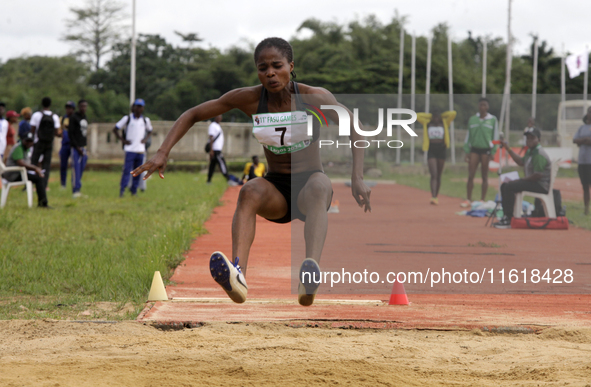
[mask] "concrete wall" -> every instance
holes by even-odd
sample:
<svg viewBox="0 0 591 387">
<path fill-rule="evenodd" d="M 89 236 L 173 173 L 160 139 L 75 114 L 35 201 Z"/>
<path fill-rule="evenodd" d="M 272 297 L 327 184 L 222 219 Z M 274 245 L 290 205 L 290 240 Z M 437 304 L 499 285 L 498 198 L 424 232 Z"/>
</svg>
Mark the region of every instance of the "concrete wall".
<svg viewBox="0 0 591 387">
<path fill-rule="evenodd" d="M 227 160 L 239 158 L 246 159 L 254 155 L 263 156 L 263 149 L 251 133 L 252 125 L 248 123 L 232 123 L 222 122 L 222 127 L 224 131 L 225 141 L 223 152 Z M 122 159 L 124 155 L 121 145 L 116 139 L 112 132 L 115 123 L 98 123 L 89 125 L 88 140 L 89 159 Z M 171 151 L 170 158 L 181 161 L 204 161 L 208 158 L 203 149 L 208 140 L 207 129 L 209 122 L 201 122 L 192 127 L 188 132 Z M 152 143 L 149 154 L 154 154 L 160 146 L 173 124 L 171 121 L 152 121 L 154 129 Z M 348 146 L 331 146 L 322 148 L 321 152 L 323 161 L 344 161 L 350 159 L 351 151 Z M 396 150 L 387 148 L 382 142 L 378 151 L 373 144 L 367 153 L 367 157 L 376 157 L 382 161 L 395 161 Z M 334 126 L 321 128 L 321 139 L 337 141 L 341 143 L 348 142 L 348 139 L 338 137 L 338 129 Z M 462 161 L 463 157 L 462 144 L 467 131 L 463 129 L 455 129 L 456 147 L 456 161 Z M 415 162 L 422 162 L 422 129 L 416 128 L 419 137 L 415 137 Z M 542 132 L 542 146 L 557 146 L 557 137 L 555 132 Z M 402 149 L 401 161 L 406 162 L 410 157 L 410 136 L 403 131 L 402 140 L 406 146 Z M 511 145 L 518 146 L 522 137 L 521 132 L 515 131 L 511 133 Z M 54 157 L 58 157 L 61 139 L 56 139 L 54 147 Z M 380 135 L 371 139 L 390 140 L 384 130 Z"/>
</svg>

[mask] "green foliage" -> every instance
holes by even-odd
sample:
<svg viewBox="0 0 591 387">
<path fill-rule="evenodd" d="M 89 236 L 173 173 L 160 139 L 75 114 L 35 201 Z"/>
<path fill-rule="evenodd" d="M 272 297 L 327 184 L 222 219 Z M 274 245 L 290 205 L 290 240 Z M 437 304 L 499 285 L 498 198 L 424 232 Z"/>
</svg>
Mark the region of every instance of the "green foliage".
<svg viewBox="0 0 591 387">
<path fill-rule="evenodd" d="M 388 24 L 381 23 L 374 15 L 344 25 L 312 18 L 303 22 L 298 29 L 310 31 L 312 35 L 305 39 L 293 38 L 295 69 L 298 81 L 330 90 L 333 94 L 395 94 L 398 89 L 400 30 L 406 19 L 397 15 Z M 202 102 L 217 98 L 231 89 L 259 84 L 251 48 L 232 47 L 222 52 L 216 48 L 202 48 L 198 33 L 177 33 L 184 41 L 177 47 L 158 35 L 139 35 L 137 42 L 137 76 L 136 95 L 146 100 L 146 113 L 153 119 L 175 120 L 184 111 Z M 109 61 L 97 72 L 71 57 L 54 58 L 38 57 L 12 59 L 0 66 L 0 99 L 5 99 L 11 109 L 29 105 L 36 108 L 44 95 L 51 96 L 58 111 L 66 100 L 84 97 L 90 101 L 90 116 L 93 121 L 113 121 L 129 111 L 128 98 L 130 75 L 130 40 L 113 44 Z M 469 31 L 467 38 L 452 43 L 454 75 L 453 82 L 454 94 L 481 94 L 483 43 L 487 41 L 487 94 L 501 94 L 505 83 L 506 46 L 501 37 L 474 36 Z M 449 27 L 444 23 L 433 27 L 431 94 L 448 94 L 447 42 Z M 543 40 L 539 47 L 539 70 L 538 93 L 543 94 L 560 94 L 560 59 Z M 514 95 L 531 93 L 533 38 L 530 54 L 513 58 L 512 91 Z M 416 36 L 416 93 L 424 93 L 426 83 L 427 37 Z M 556 102 L 538 102 L 539 122 L 544 129 L 554 129 L 556 121 Z M 406 30 L 404 47 L 403 93 L 410 94 L 411 37 Z M 524 102 L 516 105 L 511 117 L 513 128 L 522 128 L 530 114 Z M 567 93 L 582 94 L 583 76 L 567 81 Z M 244 113 L 233 111 L 226 114 L 225 121 L 247 120 Z M 456 103 L 456 109 L 472 114 L 473 102 L 466 106 Z M 491 111 L 498 116 L 501 103 L 491 102 Z M 421 109 L 423 99 L 418 97 L 416 109 Z M 464 116 L 458 116 L 458 122 L 465 122 Z"/>
</svg>

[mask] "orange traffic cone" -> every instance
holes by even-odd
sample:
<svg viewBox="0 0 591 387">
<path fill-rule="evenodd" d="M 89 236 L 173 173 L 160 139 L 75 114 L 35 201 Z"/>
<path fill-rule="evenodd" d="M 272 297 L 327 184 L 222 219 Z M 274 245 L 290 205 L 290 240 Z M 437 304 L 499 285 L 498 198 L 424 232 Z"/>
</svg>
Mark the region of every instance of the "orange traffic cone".
<svg viewBox="0 0 591 387">
<path fill-rule="evenodd" d="M 393 287 L 391 295 L 389 301 L 389 305 L 409 305 L 410 303 L 406 294 L 403 284 L 398 282 L 399 281 L 395 281 L 393 285 Z"/>
</svg>

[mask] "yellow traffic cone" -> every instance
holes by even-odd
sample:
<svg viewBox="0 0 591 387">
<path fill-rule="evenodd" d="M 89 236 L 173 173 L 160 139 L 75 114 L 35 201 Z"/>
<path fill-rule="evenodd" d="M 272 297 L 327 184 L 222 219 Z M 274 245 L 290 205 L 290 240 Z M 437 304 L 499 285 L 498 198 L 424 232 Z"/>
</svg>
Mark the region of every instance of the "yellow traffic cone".
<svg viewBox="0 0 591 387">
<path fill-rule="evenodd" d="M 155 271 L 155 272 L 151 286 L 150 292 L 148 297 L 148 301 L 167 301 L 168 297 L 166 291 L 161 275 L 159 271 Z"/>
</svg>

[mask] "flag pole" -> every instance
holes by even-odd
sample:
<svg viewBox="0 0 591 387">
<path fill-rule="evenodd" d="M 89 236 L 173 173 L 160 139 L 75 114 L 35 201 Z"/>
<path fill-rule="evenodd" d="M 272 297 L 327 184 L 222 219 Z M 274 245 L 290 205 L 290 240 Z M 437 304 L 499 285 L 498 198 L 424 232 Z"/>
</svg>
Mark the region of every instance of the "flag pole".
<svg viewBox="0 0 591 387">
<path fill-rule="evenodd" d="M 486 92 L 487 72 L 487 39 L 485 36 L 483 46 L 483 55 L 482 82 L 482 98 L 486 98 Z"/>
<path fill-rule="evenodd" d="M 431 68 L 432 46 L 432 37 L 430 33 L 427 40 L 428 47 L 427 48 L 427 53 L 426 76 L 426 80 L 425 103 L 425 112 L 428 113 L 430 112 L 430 94 L 431 72 Z"/>
<path fill-rule="evenodd" d="M 431 32 L 426 40 L 428 45 L 427 50 L 427 57 L 426 80 L 425 103 L 425 112 L 428 113 L 430 112 L 430 92 L 431 70 L 431 63 L 432 41 L 432 37 Z M 428 154 L 424 151 L 424 163 L 427 164 L 427 160 Z"/>
<path fill-rule="evenodd" d="M 566 99 L 565 94 L 565 53 L 564 42 L 562 45 L 561 68 L 561 96 L 562 108 L 560 112 L 560 119 L 559 121 L 564 128 L 565 123 L 564 122 L 566 118 L 565 113 L 565 105 L 564 103 Z"/>
<path fill-rule="evenodd" d="M 532 111 L 531 115 L 535 120 L 536 114 L 537 91 L 537 84 L 538 62 L 538 45 L 539 43 L 537 35 L 535 38 L 534 44 L 533 67 L 532 93 Z"/>
<path fill-rule="evenodd" d="M 402 97 L 403 75 L 403 66 L 404 44 L 404 28 L 402 24 L 400 26 L 400 43 L 399 64 L 398 87 L 398 109 L 402 108 Z M 396 148 L 396 164 L 400 166 L 401 160 L 401 153 L 400 148 Z M 401 141 L 401 128 L 398 124 L 397 131 L 397 137 L 398 141 Z M 400 114 L 399 117 L 400 120 Z"/>
<path fill-rule="evenodd" d="M 506 90 L 505 111 L 505 138 L 507 142 L 510 142 L 510 110 L 511 102 L 510 104 L 511 88 L 511 80 L 512 58 L 512 46 L 511 23 L 511 12 L 512 0 L 508 0 L 508 32 L 507 55 L 507 61 Z M 508 164 L 508 154 L 507 152 L 506 159 L 507 157 L 506 164 Z"/>
<path fill-rule="evenodd" d="M 566 99 L 565 94 L 565 58 L 566 52 L 565 54 L 564 42 L 562 45 L 561 67 L 561 101 L 564 103 Z"/>
<path fill-rule="evenodd" d="M 135 99 L 136 87 L 136 0 L 132 0 L 132 29 L 131 52 L 131 62 L 130 85 L 130 106 L 134 103 Z"/>
<path fill-rule="evenodd" d="M 450 31 L 448 29 L 448 70 L 449 92 L 449 109 L 450 111 L 454 110 L 453 89 L 453 72 L 452 49 L 452 41 Z M 456 165 L 455 152 L 455 128 L 453 120 L 450 125 L 450 133 L 451 157 L 452 165 Z"/>
<path fill-rule="evenodd" d="M 412 39 L 411 64 L 411 110 L 414 111 L 415 109 L 415 103 L 416 81 L 416 34 L 417 33 L 413 32 Z M 411 136 L 410 164 L 414 166 L 415 150 L 415 144 L 414 137 Z M 414 121 L 412 127 L 414 132 L 415 126 Z"/>
<path fill-rule="evenodd" d="M 585 102 L 587 101 L 588 81 L 589 66 L 588 59 L 589 55 L 588 50 L 588 46 L 586 45 L 585 49 L 585 53 L 587 65 L 586 69 L 585 67 L 584 81 L 583 98 Z"/>
</svg>

